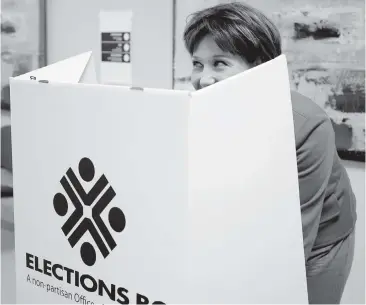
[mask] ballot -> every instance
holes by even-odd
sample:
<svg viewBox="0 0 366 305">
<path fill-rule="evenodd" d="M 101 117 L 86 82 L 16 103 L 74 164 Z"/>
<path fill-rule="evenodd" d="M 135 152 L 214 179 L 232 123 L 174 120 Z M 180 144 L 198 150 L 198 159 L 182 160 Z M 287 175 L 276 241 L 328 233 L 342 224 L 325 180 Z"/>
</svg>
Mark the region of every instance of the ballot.
<svg viewBox="0 0 366 305">
<path fill-rule="evenodd" d="M 14 175 L 14 207 L 17 302 L 31 304 L 192 304 L 308 303 L 291 98 L 286 56 L 282 55 L 257 67 L 195 92 L 98 84 L 91 52 L 87 52 L 11 79 L 12 136 Z"/>
</svg>

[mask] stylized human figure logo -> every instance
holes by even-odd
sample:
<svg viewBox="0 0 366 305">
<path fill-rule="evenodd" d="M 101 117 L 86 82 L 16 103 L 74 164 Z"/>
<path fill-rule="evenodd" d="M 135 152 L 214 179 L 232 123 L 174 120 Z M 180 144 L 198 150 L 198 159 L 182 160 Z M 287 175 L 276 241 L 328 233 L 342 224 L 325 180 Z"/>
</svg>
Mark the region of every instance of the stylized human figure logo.
<svg viewBox="0 0 366 305">
<path fill-rule="evenodd" d="M 104 174 L 99 178 L 92 187 L 89 192 L 86 192 L 72 169 L 70 167 L 60 181 L 63 188 L 66 193 L 68 198 L 63 193 L 58 193 L 54 196 L 53 203 L 56 213 L 60 216 L 64 216 L 67 214 L 70 200 L 75 209 L 71 214 L 62 227 L 62 231 L 67 238 L 68 235 L 68 241 L 73 249 L 85 233 L 89 232 L 103 257 L 106 258 L 117 245 L 106 225 L 101 218 L 101 214 L 111 202 L 116 194 L 111 186 L 107 187 L 109 183 Z M 125 216 L 121 209 L 114 207 L 109 210 L 108 217 L 108 221 L 111 228 L 116 232 L 122 232 L 126 225 L 126 221 Z M 79 173 L 81 178 L 86 182 L 91 183 L 95 176 L 95 169 L 91 160 L 87 158 L 83 158 L 79 163 Z M 80 254 L 84 263 L 89 266 L 93 266 L 96 261 L 96 252 L 94 246 L 88 242 L 84 242 L 81 247 Z M 91 207 L 91 218 L 85 216 L 84 209 Z"/>
</svg>

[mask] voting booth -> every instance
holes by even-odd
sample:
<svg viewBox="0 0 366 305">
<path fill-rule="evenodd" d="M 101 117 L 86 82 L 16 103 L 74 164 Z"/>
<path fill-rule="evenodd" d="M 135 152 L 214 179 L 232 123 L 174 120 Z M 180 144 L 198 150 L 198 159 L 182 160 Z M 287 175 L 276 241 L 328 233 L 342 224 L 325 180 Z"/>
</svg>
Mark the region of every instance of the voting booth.
<svg viewBox="0 0 366 305">
<path fill-rule="evenodd" d="M 233 304 L 256 303 L 308 303 L 307 294 L 293 122 L 287 65 L 285 55 L 197 92 L 101 85 L 97 83 L 91 53 L 86 53 L 11 79 L 12 135 L 14 174 L 14 206 L 17 303 L 40 304 Z"/>
</svg>

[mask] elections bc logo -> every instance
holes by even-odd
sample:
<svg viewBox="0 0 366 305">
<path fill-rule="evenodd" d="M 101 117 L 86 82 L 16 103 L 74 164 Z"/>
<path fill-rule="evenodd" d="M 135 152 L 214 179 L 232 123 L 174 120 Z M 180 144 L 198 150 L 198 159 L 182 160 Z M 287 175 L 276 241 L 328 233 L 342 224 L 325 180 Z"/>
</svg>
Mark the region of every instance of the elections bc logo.
<svg viewBox="0 0 366 305">
<path fill-rule="evenodd" d="M 69 208 L 69 202 L 75 208 L 62 227 L 63 234 L 67 237 L 72 248 L 74 248 L 84 235 L 88 232 L 91 236 L 103 257 L 106 258 L 110 253 L 116 247 L 116 243 L 101 216 L 102 212 L 106 209 L 116 195 L 104 174 L 94 183 L 88 192 L 85 191 L 81 183 L 73 170 L 69 168 L 66 173 L 61 179 L 60 182 L 67 196 L 60 192 L 55 195 L 53 201 L 55 212 L 60 216 L 66 216 Z M 112 230 L 119 233 L 125 229 L 126 223 L 125 215 L 122 210 L 116 207 L 112 207 L 109 211 L 108 216 L 108 222 Z M 95 176 L 95 170 L 94 165 L 91 160 L 87 158 L 80 159 L 78 170 L 81 178 L 84 182 L 91 184 Z M 84 242 L 81 246 L 80 250 L 80 254 L 83 261 L 87 266 L 93 266 L 96 261 L 96 252 L 94 246 L 88 242 Z M 87 209 L 91 210 L 91 218 L 87 214 Z"/>
</svg>

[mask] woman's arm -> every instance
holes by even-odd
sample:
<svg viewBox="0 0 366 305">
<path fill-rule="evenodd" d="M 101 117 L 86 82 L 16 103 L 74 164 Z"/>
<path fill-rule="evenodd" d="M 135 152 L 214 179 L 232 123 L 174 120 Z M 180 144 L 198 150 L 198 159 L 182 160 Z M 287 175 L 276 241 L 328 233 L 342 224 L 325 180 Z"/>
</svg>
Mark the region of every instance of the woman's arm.
<svg viewBox="0 0 366 305">
<path fill-rule="evenodd" d="M 300 196 L 305 258 L 307 260 L 312 250 L 318 231 L 326 191 L 332 170 L 335 152 L 335 137 L 333 127 L 329 118 L 325 114 L 317 117 L 309 118 L 304 124 L 298 132 L 299 141 L 297 147 L 297 158 Z"/>
</svg>

